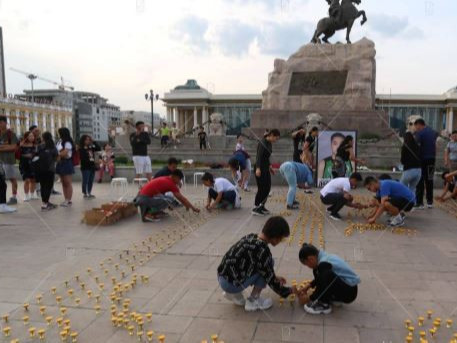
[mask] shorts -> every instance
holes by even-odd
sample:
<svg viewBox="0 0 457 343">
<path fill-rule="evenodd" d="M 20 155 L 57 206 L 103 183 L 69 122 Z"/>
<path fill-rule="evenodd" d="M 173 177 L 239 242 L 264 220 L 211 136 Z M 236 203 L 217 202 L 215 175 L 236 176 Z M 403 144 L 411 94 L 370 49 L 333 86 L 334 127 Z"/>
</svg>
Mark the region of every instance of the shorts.
<svg viewBox="0 0 457 343">
<path fill-rule="evenodd" d="M 63 159 L 58 162 L 56 166 L 56 174 L 59 174 L 57 175 L 62 176 L 73 175 L 75 172 L 72 159 Z"/>
<path fill-rule="evenodd" d="M 133 156 L 133 162 L 135 167 L 136 173 L 137 174 L 139 175 L 144 174 L 151 174 L 152 172 L 151 160 L 150 160 L 149 156 Z"/>
<path fill-rule="evenodd" d="M 6 164 L 4 163 L 2 164 L 5 177 L 6 180 L 16 179 L 16 170 L 15 165 L 11 164 Z"/>
<path fill-rule="evenodd" d="M 388 200 L 392 205 L 401 211 L 407 212 L 411 211 L 415 203 L 414 201 L 410 201 L 404 198 L 398 197 L 390 197 Z"/>
</svg>

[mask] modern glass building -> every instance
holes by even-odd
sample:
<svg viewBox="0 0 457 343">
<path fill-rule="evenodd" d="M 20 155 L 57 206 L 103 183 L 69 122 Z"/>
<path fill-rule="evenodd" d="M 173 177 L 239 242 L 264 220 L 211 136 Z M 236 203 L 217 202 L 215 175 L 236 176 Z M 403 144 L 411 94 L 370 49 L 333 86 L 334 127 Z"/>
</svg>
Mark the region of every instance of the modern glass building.
<svg viewBox="0 0 457 343">
<path fill-rule="evenodd" d="M 163 100 L 167 109 L 167 119 L 169 123 L 176 122 L 179 129 L 191 135 L 193 129 L 202 125 L 208 130 L 209 116 L 213 113 L 221 113 L 224 117 L 228 135 L 234 135 L 241 133 L 242 127 L 250 127 L 250 120 L 253 112 L 262 108 L 262 94 L 251 94 L 241 95 L 237 94 L 215 95 L 200 87 L 195 80 L 188 80 L 186 84 L 176 87 L 164 96 Z M 445 130 L 449 133 L 457 129 L 457 86 L 440 95 L 387 94 L 377 94 L 376 99 L 376 109 L 385 110 L 389 115 L 389 121 L 390 127 L 396 129 L 401 133 L 405 131 L 407 118 L 412 115 L 419 115 L 423 117 L 427 124 L 439 132 Z"/>
</svg>

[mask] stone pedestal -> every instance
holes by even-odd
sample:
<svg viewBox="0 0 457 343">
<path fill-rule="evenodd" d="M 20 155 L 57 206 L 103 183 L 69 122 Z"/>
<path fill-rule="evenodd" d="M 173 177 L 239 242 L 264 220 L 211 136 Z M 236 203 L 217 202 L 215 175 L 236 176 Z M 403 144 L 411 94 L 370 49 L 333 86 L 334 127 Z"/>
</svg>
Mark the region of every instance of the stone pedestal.
<svg viewBox="0 0 457 343">
<path fill-rule="evenodd" d="M 352 45 L 340 44 L 331 45 L 327 44 L 308 44 L 302 47 L 286 61 L 279 59 L 275 60 L 273 72 L 269 76 L 268 88 L 263 92 L 262 109 L 254 113 L 251 120 L 251 130 L 257 133 L 263 132 L 264 128 L 278 128 L 283 131 L 289 131 L 300 125 L 306 125 L 306 116 L 312 113 L 317 113 L 323 117 L 323 128 L 340 130 L 345 129 L 355 129 L 361 132 L 374 132 L 379 133 L 388 129 L 388 118 L 384 112 L 375 110 L 376 63 L 375 58 L 376 52 L 374 42 L 364 38 Z"/>
</svg>

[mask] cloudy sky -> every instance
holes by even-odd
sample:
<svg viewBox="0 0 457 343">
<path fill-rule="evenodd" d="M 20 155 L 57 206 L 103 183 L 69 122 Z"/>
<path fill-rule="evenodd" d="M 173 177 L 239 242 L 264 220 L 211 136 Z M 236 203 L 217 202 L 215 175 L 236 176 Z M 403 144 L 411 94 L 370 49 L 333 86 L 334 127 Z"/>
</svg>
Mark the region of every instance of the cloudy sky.
<svg viewBox="0 0 457 343">
<path fill-rule="evenodd" d="M 8 93 L 17 93 L 30 86 L 25 76 L 9 71 L 10 67 L 32 72 L 49 79 L 58 80 L 62 76 L 79 90 L 98 92 L 124 109 L 148 110 L 149 106 L 144 99 L 144 93 L 151 88 L 161 94 L 190 78 L 197 79 L 200 85 L 216 93 L 260 93 L 267 85 L 267 75 L 272 69 L 274 57 L 286 58 L 310 40 L 318 19 L 326 15 L 328 7 L 324 0 L 78 0 L 0 0 L 0 24 L 3 28 Z M 353 42 L 365 36 L 375 41 L 377 52 L 377 93 L 442 93 L 457 84 L 457 54 L 455 13 L 457 13 L 457 2 L 453 0 L 363 0 L 358 7 L 367 11 L 368 21 L 362 28 L 359 20 L 354 27 L 352 37 Z M 49 84 L 36 81 L 36 88 L 49 88 Z M 331 41 L 340 40 L 345 36 L 338 34 Z M 158 106 L 162 114 L 164 109 Z"/>
</svg>

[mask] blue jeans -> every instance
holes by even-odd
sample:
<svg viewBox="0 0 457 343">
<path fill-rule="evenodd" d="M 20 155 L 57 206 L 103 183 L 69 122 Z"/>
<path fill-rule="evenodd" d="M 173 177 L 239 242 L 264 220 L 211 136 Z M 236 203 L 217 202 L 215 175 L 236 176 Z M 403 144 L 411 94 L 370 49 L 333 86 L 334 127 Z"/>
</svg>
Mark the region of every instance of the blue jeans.
<svg viewBox="0 0 457 343">
<path fill-rule="evenodd" d="M 295 168 L 293 164 L 289 162 L 286 162 L 281 165 L 280 170 L 281 174 L 287 182 L 289 186 L 287 197 L 287 205 L 292 206 L 294 201 L 295 201 L 295 197 L 297 189 L 297 176 Z M 313 182 L 312 174 L 310 171 L 306 176 L 306 183 L 311 186 Z"/>
<path fill-rule="evenodd" d="M 416 168 L 412 169 L 409 169 L 403 172 L 400 182 L 407 187 L 415 194 L 416 192 L 416 187 L 418 184 L 421 178 L 422 173 L 421 168 Z"/>
<path fill-rule="evenodd" d="M 231 191 L 227 191 L 223 192 L 222 198 L 220 203 L 222 204 L 225 203 L 233 205 L 235 205 L 236 196 L 236 192 L 232 190 Z M 213 188 L 209 188 L 208 193 L 209 197 L 214 200 L 217 198 L 218 194 Z"/>
<path fill-rule="evenodd" d="M 83 170 L 81 171 L 82 175 L 82 193 L 87 195 L 91 194 L 92 188 L 95 175 L 95 171 L 93 170 Z"/>
<path fill-rule="evenodd" d="M 227 279 L 221 276 L 218 276 L 218 279 L 220 286 L 225 292 L 230 294 L 239 293 L 250 286 L 253 286 L 262 289 L 266 288 L 266 283 L 265 279 L 259 274 L 257 273 L 245 280 L 242 284 L 238 285 L 236 285 L 229 283 Z"/>
</svg>

